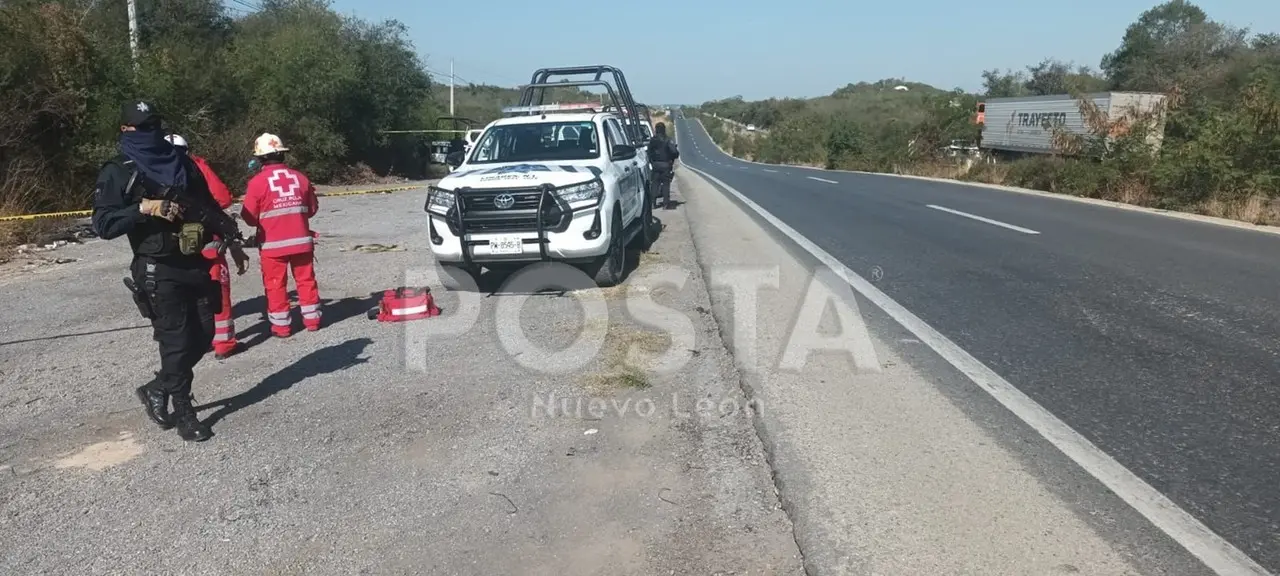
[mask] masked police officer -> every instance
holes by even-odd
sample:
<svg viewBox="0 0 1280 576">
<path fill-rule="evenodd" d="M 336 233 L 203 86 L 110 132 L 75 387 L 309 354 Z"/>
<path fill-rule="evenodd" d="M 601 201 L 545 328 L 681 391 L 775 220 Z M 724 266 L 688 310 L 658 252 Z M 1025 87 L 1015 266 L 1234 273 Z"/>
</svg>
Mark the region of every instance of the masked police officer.
<svg viewBox="0 0 1280 576">
<path fill-rule="evenodd" d="M 191 394 L 194 367 L 210 348 L 214 333 L 214 315 L 221 309 L 220 286 L 209 276 L 209 254 L 218 255 L 229 248 L 241 275 L 248 259 L 240 247 L 244 240 L 234 220 L 219 209 L 200 170 L 164 138 L 161 117 L 150 102 L 134 101 L 123 105 L 118 155 L 104 164 L 97 179 L 92 220 L 96 234 L 105 240 L 127 235 L 134 256 L 131 266 L 131 279 L 126 279 L 141 313 L 151 320 L 160 355 L 160 370 L 152 381 L 135 390 L 149 417 L 165 430 L 176 426 L 182 440 L 201 441 L 212 438 L 212 431 L 198 419 Z M 221 242 L 212 240 L 215 233 Z"/>
<path fill-rule="evenodd" d="M 679 157 L 679 152 L 676 144 L 666 135 L 666 125 L 660 122 L 653 127 L 655 133 L 648 143 L 648 155 L 657 191 L 655 195 L 655 204 L 667 209 L 673 208 L 670 198 L 670 185 L 673 177 L 674 163 Z"/>
</svg>

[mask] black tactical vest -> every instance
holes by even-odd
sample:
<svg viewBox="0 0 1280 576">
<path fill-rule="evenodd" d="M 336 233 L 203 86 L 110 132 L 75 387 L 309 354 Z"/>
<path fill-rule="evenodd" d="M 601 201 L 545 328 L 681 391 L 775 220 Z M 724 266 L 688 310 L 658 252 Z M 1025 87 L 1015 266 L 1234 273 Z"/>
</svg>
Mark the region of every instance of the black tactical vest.
<svg viewBox="0 0 1280 576">
<path fill-rule="evenodd" d="M 145 221 L 135 226 L 127 235 L 135 255 L 161 259 L 192 259 L 179 251 L 178 236 L 181 230 L 181 222 L 172 222 L 159 218 L 147 218 Z M 171 198 L 178 194 L 186 193 L 184 189 L 169 190 L 148 178 L 134 166 L 132 161 L 121 158 L 111 160 L 130 175 L 125 196 L 133 203 L 139 203 L 143 198 L 158 199 Z"/>
<path fill-rule="evenodd" d="M 655 137 L 650 140 L 649 149 L 649 161 L 652 163 L 664 163 L 668 164 L 674 161 L 674 155 L 672 152 L 672 146 L 669 140 L 664 137 Z"/>
</svg>

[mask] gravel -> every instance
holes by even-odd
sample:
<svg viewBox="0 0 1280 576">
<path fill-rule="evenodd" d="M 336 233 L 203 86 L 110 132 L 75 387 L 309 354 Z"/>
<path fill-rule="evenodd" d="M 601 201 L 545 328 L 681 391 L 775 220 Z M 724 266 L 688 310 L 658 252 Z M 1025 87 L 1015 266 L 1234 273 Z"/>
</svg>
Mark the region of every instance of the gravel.
<svg viewBox="0 0 1280 576">
<path fill-rule="evenodd" d="M 120 281 L 129 260 L 127 242 L 91 240 L 56 248 L 64 263 L 5 263 L 0 285 L 5 320 L 0 327 L 0 543 L 0 574 L 182 573 L 187 574 L 402 573 L 573 574 L 801 574 L 801 561 L 788 519 L 781 509 L 733 360 L 721 341 L 683 210 L 658 212 L 666 230 L 623 287 L 524 297 L 498 290 L 477 293 L 436 292 L 443 316 L 399 325 L 366 320 L 375 292 L 433 276 L 422 209 L 423 190 L 396 193 L 323 199 L 314 226 L 320 235 L 316 266 L 327 326 L 283 340 L 268 338 L 255 252 L 248 274 L 232 277 L 237 329 L 248 350 L 222 362 L 208 355 L 198 367 L 194 392 L 217 436 L 203 444 L 188 444 L 146 420 L 131 391 L 156 369 L 155 345 Z M 557 371 L 528 368 L 581 333 L 604 335 L 601 352 L 564 358 Z M 639 321 L 657 317 L 657 310 L 628 312 L 644 296 L 666 309 L 666 320 L 686 318 L 688 331 L 674 339 Z M 629 347 L 638 352 L 674 350 L 677 364 L 666 372 L 623 360 Z M 609 320 L 583 315 L 578 298 L 605 304 Z M 509 336 L 520 334 L 546 351 L 512 349 Z M 663 285 L 650 275 L 664 271 L 685 278 L 683 286 Z M 377 244 L 392 250 L 352 249 Z"/>
</svg>

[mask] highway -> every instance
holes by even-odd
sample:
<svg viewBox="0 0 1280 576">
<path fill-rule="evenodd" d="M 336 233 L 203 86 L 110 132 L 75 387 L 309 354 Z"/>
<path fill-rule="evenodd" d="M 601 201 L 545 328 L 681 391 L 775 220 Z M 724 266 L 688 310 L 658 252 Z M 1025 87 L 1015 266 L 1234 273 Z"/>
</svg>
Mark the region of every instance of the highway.
<svg viewBox="0 0 1280 576">
<path fill-rule="evenodd" d="M 697 122 L 676 119 L 682 162 L 729 185 L 863 277 L 877 276 L 876 286 L 1271 573 L 1280 573 L 1280 345 L 1276 329 L 1280 324 L 1280 235 L 1002 190 L 884 176 L 748 163 L 722 154 Z"/>
</svg>

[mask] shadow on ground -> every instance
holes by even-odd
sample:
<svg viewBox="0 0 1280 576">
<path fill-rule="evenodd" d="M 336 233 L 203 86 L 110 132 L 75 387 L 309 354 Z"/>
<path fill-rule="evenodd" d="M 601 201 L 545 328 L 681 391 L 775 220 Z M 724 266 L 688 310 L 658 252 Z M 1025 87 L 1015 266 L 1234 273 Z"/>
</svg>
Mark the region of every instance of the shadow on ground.
<svg viewBox="0 0 1280 576">
<path fill-rule="evenodd" d="M 489 297 L 508 295 L 539 295 L 562 296 L 569 292 L 598 288 L 595 283 L 580 267 L 561 262 L 539 262 L 522 266 L 492 270 L 486 269 L 477 277 L 471 277 L 458 291 L 483 293 Z M 628 247 L 625 253 L 625 261 L 623 269 L 623 283 L 638 268 L 641 252 Z M 654 221 L 659 230 L 656 240 L 662 236 L 665 225 L 655 216 Z"/>
<path fill-rule="evenodd" d="M 245 316 L 254 316 L 258 321 L 251 326 L 237 333 L 236 338 L 240 345 L 241 351 L 247 350 L 271 337 L 270 325 L 266 317 L 266 297 L 261 295 L 233 304 L 233 314 L 236 319 Z M 321 299 L 322 326 L 330 326 L 354 317 L 363 316 L 370 309 L 376 306 L 380 293 L 359 297 L 350 297 L 338 299 Z M 293 311 L 291 315 L 291 331 L 295 333 L 304 330 L 300 313 Z M 291 301 L 297 301 L 296 291 L 288 293 Z"/>
<path fill-rule="evenodd" d="M 147 325 L 133 326 L 75 333 L 71 333 L 40 337 L 0 342 L 0 346 L 4 346 L 25 343 L 44 341 L 75 337 L 98 335 L 117 332 L 143 329 L 152 328 L 148 323 Z"/>
<path fill-rule="evenodd" d="M 235 396 L 197 407 L 198 412 L 214 408 L 218 408 L 204 420 L 205 424 L 212 427 L 222 419 L 244 408 L 261 402 L 274 395 L 315 376 L 337 372 L 369 361 L 359 356 L 373 340 L 366 338 L 356 338 L 345 342 L 317 350 L 303 357 L 296 362 L 267 377 L 254 387 Z"/>
</svg>

